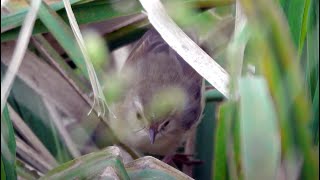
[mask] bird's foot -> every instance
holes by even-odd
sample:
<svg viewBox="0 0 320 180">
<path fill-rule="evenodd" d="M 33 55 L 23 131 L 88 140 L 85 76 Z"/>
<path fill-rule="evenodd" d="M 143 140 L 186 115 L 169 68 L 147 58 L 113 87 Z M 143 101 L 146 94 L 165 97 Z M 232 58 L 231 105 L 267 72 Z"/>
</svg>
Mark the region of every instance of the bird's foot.
<svg viewBox="0 0 320 180">
<path fill-rule="evenodd" d="M 203 163 L 203 161 L 199 160 L 193 158 L 194 155 L 192 154 L 183 154 L 177 153 L 175 154 L 171 154 L 166 156 L 161 160 L 164 162 L 168 164 L 175 164 L 177 163 L 185 165 L 198 165 Z"/>
</svg>

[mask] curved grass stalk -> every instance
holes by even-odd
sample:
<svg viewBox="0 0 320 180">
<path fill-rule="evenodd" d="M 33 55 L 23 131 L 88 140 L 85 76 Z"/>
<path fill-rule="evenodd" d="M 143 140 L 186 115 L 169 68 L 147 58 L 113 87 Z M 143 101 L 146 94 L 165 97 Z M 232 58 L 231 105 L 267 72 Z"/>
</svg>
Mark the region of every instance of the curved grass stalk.
<svg viewBox="0 0 320 180">
<path fill-rule="evenodd" d="M 207 54 L 194 42 L 185 34 L 169 16 L 163 6 L 159 0 L 140 0 L 141 4 L 147 12 L 149 21 L 159 33 L 162 37 L 169 45 L 173 49 L 192 67 L 211 84 L 227 98 L 229 98 L 229 91 L 228 86 L 230 78 L 228 73 L 214 60 Z"/>
<path fill-rule="evenodd" d="M 93 106 L 91 110 L 90 110 L 88 114 L 90 114 L 92 111 L 95 105 L 97 105 L 97 109 L 98 115 L 99 117 L 100 115 L 104 116 L 105 112 L 105 104 L 110 113 L 114 115 L 110 110 L 107 104 L 100 84 L 89 56 L 87 52 L 83 38 L 73 12 L 69 1 L 67 0 L 63 0 L 68 17 L 71 27 L 79 46 L 82 53 L 84 57 L 86 66 L 91 84 L 93 91 L 94 97 Z"/>
</svg>

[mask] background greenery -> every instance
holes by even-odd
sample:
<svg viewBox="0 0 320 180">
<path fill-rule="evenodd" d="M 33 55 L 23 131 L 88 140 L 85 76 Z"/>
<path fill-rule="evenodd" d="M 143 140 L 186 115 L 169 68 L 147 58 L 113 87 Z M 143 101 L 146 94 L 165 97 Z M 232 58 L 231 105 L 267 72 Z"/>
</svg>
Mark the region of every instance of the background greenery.
<svg viewBox="0 0 320 180">
<path fill-rule="evenodd" d="M 247 20 L 245 30 L 235 35 L 236 2 L 231 0 L 188 0 L 186 1 L 163 1 L 167 11 L 177 24 L 186 29 L 192 27 L 199 35 L 208 54 L 230 73 L 231 77 L 230 87 L 232 96 L 228 100 L 215 90 L 206 90 L 206 107 L 203 119 L 197 130 L 194 150 L 195 158 L 205 162 L 192 168 L 194 179 L 319 179 L 319 173 L 319 4 L 317 0 L 282 0 L 278 1 L 260 0 L 239 0 Z M 85 59 L 72 31 L 63 1 L 46 0 L 41 2 L 31 38 L 21 66 L 11 90 L 7 103 L 1 115 L 1 179 L 15 179 L 19 177 L 25 179 L 49 178 L 56 179 L 77 177 L 90 178 L 117 176 L 122 179 L 155 177 L 168 179 L 185 177 L 168 167 L 163 168 L 157 160 L 148 161 L 142 157 L 138 158 L 130 148 L 120 144 L 122 154 L 128 152 L 136 160 L 132 162 L 120 159 L 118 152 L 112 148 L 101 150 L 106 147 L 118 143 L 102 117 L 94 110 L 88 115 L 93 104 L 91 88 Z M 90 54 L 103 54 L 97 57 L 91 57 L 100 82 L 106 89 L 105 94 L 108 102 L 117 97 L 122 87 L 121 81 L 111 74 L 121 57 L 116 51 L 125 50 L 130 51 L 131 44 L 141 37 L 150 25 L 146 15 L 141 14 L 142 8 L 139 1 L 119 0 L 71 0 L 72 9 L 82 32 L 92 28 L 98 32 L 96 42 L 103 40 L 107 48 L 102 45 L 87 47 Z M 1 80 L 4 77 L 31 2 L 11 0 L 1 9 Z M 245 44 L 244 57 L 239 57 L 236 49 L 241 44 Z M 150 167 L 143 169 L 142 162 L 157 164 L 157 168 Z M 86 44 L 90 43 L 90 38 L 85 38 Z M 233 73 L 235 69 L 242 73 Z M 253 65 L 255 70 L 250 70 Z"/>
</svg>

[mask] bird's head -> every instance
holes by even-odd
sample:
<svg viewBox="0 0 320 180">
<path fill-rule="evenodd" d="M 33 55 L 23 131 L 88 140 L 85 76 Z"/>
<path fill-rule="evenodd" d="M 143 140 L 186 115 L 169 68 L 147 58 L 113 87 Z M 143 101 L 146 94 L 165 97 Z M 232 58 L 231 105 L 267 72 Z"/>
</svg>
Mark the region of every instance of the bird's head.
<svg viewBox="0 0 320 180">
<path fill-rule="evenodd" d="M 145 97 L 148 97 L 148 93 L 142 94 L 142 96 L 137 95 L 133 95 L 134 98 L 131 97 L 132 101 L 131 102 L 132 107 L 129 108 L 131 121 L 133 119 L 148 131 L 150 142 L 152 144 L 154 144 L 158 136 L 164 136 L 169 133 L 174 132 L 181 129 L 181 125 L 179 119 L 184 108 L 186 100 L 186 96 L 184 92 L 180 88 L 176 87 L 166 87 L 166 88 L 158 90 L 155 92 L 151 93 L 150 99 Z"/>
</svg>

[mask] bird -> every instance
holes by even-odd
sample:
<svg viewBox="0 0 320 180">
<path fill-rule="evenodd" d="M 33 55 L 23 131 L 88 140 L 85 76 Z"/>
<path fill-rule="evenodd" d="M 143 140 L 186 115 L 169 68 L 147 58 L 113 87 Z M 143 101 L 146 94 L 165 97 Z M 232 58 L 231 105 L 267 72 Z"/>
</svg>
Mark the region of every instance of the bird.
<svg viewBox="0 0 320 180">
<path fill-rule="evenodd" d="M 185 60 L 166 43 L 156 29 L 150 28 L 135 45 L 119 73 L 125 75 L 129 82 L 124 88 L 124 92 L 121 96 L 118 101 L 114 102 L 110 106 L 112 113 L 109 118 L 109 124 L 120 141 L 139 152 L 157 155 L 172 155 L 182 144 L 194 129 L 200 122 L 205 104 L 204 97 L 205 86 L 203 77 L 198 74 Z"/>
</svg>

